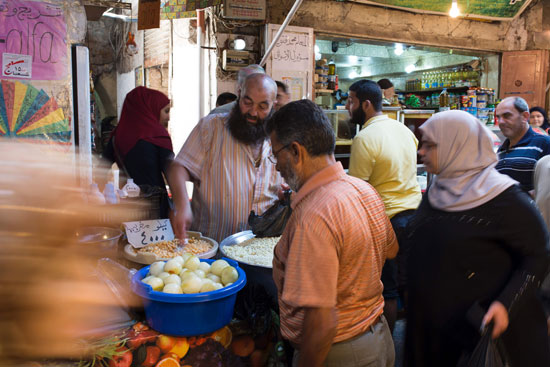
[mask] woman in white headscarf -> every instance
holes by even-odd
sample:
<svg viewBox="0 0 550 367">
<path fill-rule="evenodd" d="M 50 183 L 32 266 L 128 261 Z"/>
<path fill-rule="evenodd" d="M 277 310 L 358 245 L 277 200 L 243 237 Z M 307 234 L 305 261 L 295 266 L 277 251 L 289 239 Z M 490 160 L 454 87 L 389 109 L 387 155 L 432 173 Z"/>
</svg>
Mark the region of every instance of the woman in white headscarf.
<svg viewBox="0 0 550 367">
<path fill-rule="evenodd" d="M 419 152 L 427 171 L 436 175 L 426 193 L 409 228 L 410 253 L 409 264 L 409 306 L 407 320 L 405 355 L 407 366 L 456 366 L 460 359 L 471 353 L 480 337 L 479 329 L 491 322 L 494 326 L 493 337 L 500 337 L 507 351 L 511 366 L 550 366 L 550 354 L 544 312 L 536 293 L 549 263 L 547 245 L 548 235 L 542 217 L 528 196 L 517 186 L 517 182 L 495 170 L 497 158 L 492 148 L 493 144 L 489 131 L 473 116 L 463 111 L 447 111 L 436 114 L 420 127 L 422 134 L 422 146 Z"/>
<path fill-rule="evenodd" d="M 535 168 L 534 180 L 535 196 L 535 201 L 546 223 L 548 229 L 550 229 L 550 186 L 548 182 L 550 175 L 550 156 L 545 156 L 538 161 Z M 541 297 L 544 303 L 547 316 L 548 331 L 550 336 L 550 272 L 546 277 L 541 286 Z"/>
</svg>

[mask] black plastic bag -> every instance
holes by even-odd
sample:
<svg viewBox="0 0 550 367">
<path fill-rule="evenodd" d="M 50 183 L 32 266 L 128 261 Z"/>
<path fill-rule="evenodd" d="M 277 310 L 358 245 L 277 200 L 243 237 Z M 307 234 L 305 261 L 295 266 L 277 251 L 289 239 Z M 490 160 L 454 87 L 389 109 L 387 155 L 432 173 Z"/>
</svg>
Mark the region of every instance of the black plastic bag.
<svg viewBox="0 0 550 367">
<path fill-rule="evenodd" d="M 493 322 L 486 326 L 478 343 L 470 356 L 462 359 L 458 366 L 461 367 L 510 367 L 506 360 L 506 354 L 504 348 L 500 339 L 493 339 L 491 335 L 493 330 Z"/>
<path fill-rule="evenodd" d="M 291 190 L 284 191 L 284 198 L 278 201 L 261 215 L 256 215 L 254 211 L 251 212 L 248 218 L 248 223 L 256 237 L 273 237 L 280 236 L 283 232 L 286 224 L 291 214 L 292 210 L 290 206 L 290 198 Z"/>
</svg>

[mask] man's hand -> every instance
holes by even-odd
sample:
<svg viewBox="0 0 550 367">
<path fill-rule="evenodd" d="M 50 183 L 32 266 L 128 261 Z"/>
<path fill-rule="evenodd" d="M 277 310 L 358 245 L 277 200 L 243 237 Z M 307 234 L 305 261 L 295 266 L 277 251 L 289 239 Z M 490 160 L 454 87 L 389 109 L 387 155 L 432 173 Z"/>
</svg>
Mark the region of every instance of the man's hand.
<svg viewBox="0 0 550 367">
<path fill-rule="evenodd" d="M 175 237 L 181 240 L 185 239 L 186 232 L 190 227 L 192 222 L 193 216 L 191 209 L 189 198 L 186 187 L 186 182 L 190 180 L 190 175 L 186 168 L 176 162 L 173 162 L 168 171 L 167 179 L 171 190 L 174 206 L 174 211 L 170 213 L 170 219 L 174 231 Z"/>
<path fill-rule="evenodd" d="M 192 211 L 189 202 L 180 210 L 175 210 L 170 212 L 170 219 L 174 233 L 175 237 L 181 240 L 184 240 L 186 236 L 186 231 L 190 228 L 193 218 Z"/>
<path fill-rule="evenodd" d="M 488 310 L 483 319 L 482 326 L 483 327 L 492 321 L 494 325 L 492 334 L 492 338 L 494 339 L 498 338 L 501 334 L 505 332 L 508 327 L 509 323 L 508 313 L 504 305 L 498 301 L 494 301 L 490 306 Z"/>
<path fill-rule="evenodd" d="M 279 200 L 283 200 L 284 198 L 284 192 L 288 190 L 290 190 L 290 186 L 287 184 L 282 182 L 281 187 L 277 193 Z"/>
<path fill-rule="evenodd" d="M 303 326 L 302 338 L 302 342 L 300 346 L 300 355 L 298 363 L 298 367 L 318 367 L 322 366 L 329 352 L 336 334 L 337 318 L 335 308 L 306 308 Z"/>
</svg>

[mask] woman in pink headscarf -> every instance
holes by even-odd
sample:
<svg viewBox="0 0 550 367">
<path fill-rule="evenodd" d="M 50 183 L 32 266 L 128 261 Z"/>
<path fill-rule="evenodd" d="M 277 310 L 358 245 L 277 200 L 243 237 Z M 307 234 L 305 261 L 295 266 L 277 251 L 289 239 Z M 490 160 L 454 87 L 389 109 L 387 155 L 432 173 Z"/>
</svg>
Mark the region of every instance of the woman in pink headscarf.
<svg viewBox="0 0 550 367">
<path fill-rule="evenodd" d="M 420 127 L 422 134 L 422 145 L 419 152 L 427 171 L 435 175 L 409 227 L 410 254 L 409 261 L 409 291 L 405 355 L 409 367 L 456 366 L 461 358 L 467 359 L 480 338 L 479 330 L 489 323 L 493 324 L 492 338 L 501 338 L 512 366 L 550 366 L 550 355 L 544 310 L 536 294 L 549 262 L 547 247 L 548 233 L 542 218 L 529 196 L 518 187 L 516 181 L 495 170 L 497 159 L 489 131 L 474 116 L 462 111 L 447 111 L 436 114 Z"/>
<path fill-rule="evenodd" d="M 118 164 L 134 181 L 138 185 L 142 188 L 156 190 L 161 195 L 159 217 L 167 219 L 169 210 L 168 198 L 163 175 L 165 176 L 169 165 L 174 156 L 171 139 L 166 128 L 170 117 L 170 100 L 162 92 L 140 86 L 134 89 L 127 94 L 124 102 L 119 123 L 112 135 L 111 143 L 107 149 L 105 156 Z"/>
</svg>

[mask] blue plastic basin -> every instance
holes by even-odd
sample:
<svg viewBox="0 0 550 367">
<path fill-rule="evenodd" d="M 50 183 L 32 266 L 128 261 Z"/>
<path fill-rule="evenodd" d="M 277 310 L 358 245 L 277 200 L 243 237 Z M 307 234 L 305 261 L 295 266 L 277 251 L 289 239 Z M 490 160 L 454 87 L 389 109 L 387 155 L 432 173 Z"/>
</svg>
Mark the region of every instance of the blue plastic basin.
<svg viewBox="0 0 550 367">
<path fill-rule="evenodd" d="M 172 294 L 155 291 L 148 285 L 140 281 L 149 273 L 149 266 L 142 268 L 132 277 L 132 290 L 144 299 L 144 308 L 147 322 L 151 328 L 163 334 L 178 336 L 194 336 L 212 332 L 221 328 L 229 323 L 232 318 L 237 292 L 246 285 L 246 273 L 239 267 L 237 262 L 226 258 L 222 258 L 238 270 L 239 278 L 231 285 L 215 291 L 193 294 Z M 216 260 L 208 259 L 200 259 L 201 262 L 212 263 Z"/>
</svg>

